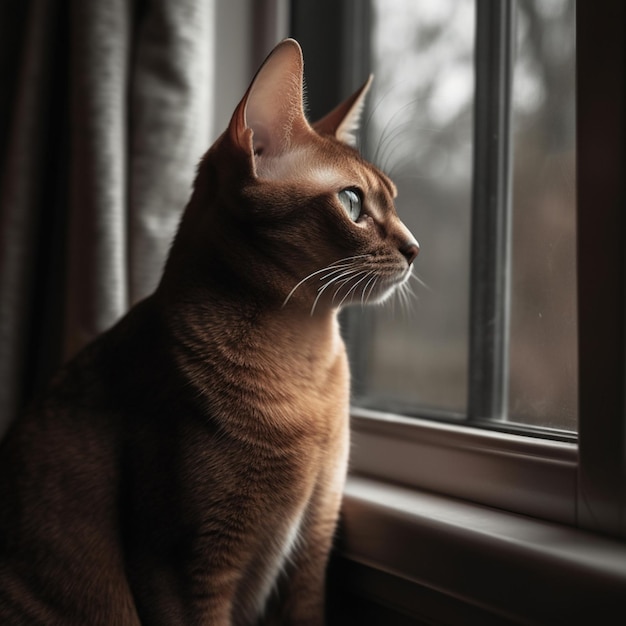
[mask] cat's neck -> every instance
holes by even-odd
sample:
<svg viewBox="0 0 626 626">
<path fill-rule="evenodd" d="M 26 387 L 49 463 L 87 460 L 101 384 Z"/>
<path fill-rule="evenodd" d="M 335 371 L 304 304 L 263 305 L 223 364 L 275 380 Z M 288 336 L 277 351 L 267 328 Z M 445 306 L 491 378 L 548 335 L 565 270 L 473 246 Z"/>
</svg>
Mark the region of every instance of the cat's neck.
<svg viewBox="0 0 626 626">
<path fill-rule="evenodd" d="M 336 312 L 330 310 L 315 312 L 314 316 L 286 308 L 270 310 L 248 302 L 216 302 L 214 298 L 204 303 L 179 300 L 171 304 L 162 302 L 162 312 L 170 339 L 168 350 L 172 355 L 177 377 L 182 377 L 185 388 L 191 389 L 195 404 L 225 431 L 239 438 L 243 432 L 251 440 L 264 441 L 269 431 L 275 431 L 290 440 L 291 436 L 312 429 L 311 412 L 326 414 L 332 405 L 335 411 L 347 406 L 348 373 L 345 347 L 340 335 Z M 226 395 L 231 408 L 223 414 Z M 232 402 L 237 405 L 233 415 Z"/>
<path fill-rule="evenodd" d="M 312 316 L 307 312 L 280 309 L 268 310 L 261 307 L 257 308 L 254 304 L 241 305 L 237 308 L 220 309 L 219 318 L 215 315 L 205 326 L 197 326 L 198 319 L 191 321 L 187 328 L 193 327 L 211 343 L 224 338 L 225 335 L 242 342 L 240 346 L 242 351 L 248 343 L 244 339 L 254 340 L 255 346 L 269 348 L 273 346 L 292 350 L 297 352 L 299 347 L 308 349 L 309 345 L 316 346 L 321 350 L 332 347 L 332 342 L 339 332 L 335 311 L 319 311 Z"/>
<path fill-rule="evenodd" d="M 284 307 L 262 301 L 240 300 L 232 296 L 201 293 L 197 291 L 161 294 L 160 307 L 174 346 L 178 346 L 196 362 L 210 361 L 218 350 L 222 358 L 243 364 L 252 363 L 257 367 L 265 361 L 270 366 L 288 371 L 304 366 L 310 368 L 318 365 L 322 367 L 334 360 L 344 349 L 340 336 L 336 310 L 319 308 L 312 316 L 309 309 L 288 305 Z"/>
</svg>

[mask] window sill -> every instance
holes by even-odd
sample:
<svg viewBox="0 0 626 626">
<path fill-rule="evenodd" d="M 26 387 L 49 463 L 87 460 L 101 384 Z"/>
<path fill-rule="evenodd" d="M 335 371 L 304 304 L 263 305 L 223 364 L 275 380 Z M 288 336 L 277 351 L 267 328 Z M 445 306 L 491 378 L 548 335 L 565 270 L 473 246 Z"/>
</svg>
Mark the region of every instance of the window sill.
<svg viewBox="0 0 626 626">
<path fill-rule="evenodd" d="M 352 409 L 351 473 L 358 475 L 374 476 L 383 480 L 430 492 L 444 493 L 452 497 L 560 523 L 573 525 L 577 523 L 576 501 L 577 491 L 578 450 L 575 444 L 509 434 L 422 419 L 405 417 L 357 408 Z"/>
<path fill-rule="evenodd" d="M 491 508 L 392 485 L 366 478 L 350 476 L 346 487 L 338 549 L 340 560 L 360 569 L 360 576 L 344 576 L 341 586 L 353 594 L 371 598 L 372 587 L 368 590 L 368 577 L 381 576 L 395 580 L 397 584 L 378 584 L 373 587 L 379 604 L 391 607 L 394 612 L 425 620 L 437 618 L 437 623 L 468 623 L 467 614 L 483 615 L 477 623 L 511 623 L 534 624 L 579 623 L 612 624 L 622 612 L 626 588 L 626 545 L 569 527 Z M 437 613 L 427 616 L 429 601 L 416 606 L 415 598 L 423 595 L 424 589 L 439 597 Z M 451 607 L 457 607 L 457 617 L 450 616 Z M 443 607 L 448 614 L 448 620 L 441 620 Z"/>
</svg>

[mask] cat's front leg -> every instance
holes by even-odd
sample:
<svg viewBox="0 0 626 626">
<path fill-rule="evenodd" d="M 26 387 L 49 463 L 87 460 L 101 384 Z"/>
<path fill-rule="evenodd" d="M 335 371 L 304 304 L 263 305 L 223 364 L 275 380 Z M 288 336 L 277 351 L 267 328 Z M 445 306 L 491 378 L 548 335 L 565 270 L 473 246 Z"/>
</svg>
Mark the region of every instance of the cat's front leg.
<svg viewBox="0 0 626 626">
<path fill-rule="evenodd" d="M 201 534 L 196 527 L 187 534 L 166 531 L 171 525 L 158 526 L 165 517 L 154 518 L 154 527 L 133 535 L 132 548 L 129 554 L 129 575 L 142 625 L 151 626 L 232 626 L 232 615 L 236 592 L 241 576 L 240 570 L 241 550 L 226 536 L 225 523 L 220 519 L 212 529 L 205 528 Z"/>
<path fill-rule="evenodd" d="M 231 626 L 231 618 L 235 585 L 228 580 L 228 576 L 224 571 L 204 572 L 159 571 L 158 566 L 154 565 L 151 570 L 140 570 L 134 573 L 142 582 L 135 583 L 135 599 L 142 623 L 146 626 L 190 626 L 194 625 Z"/>
<path fill-rule="evenodd" d="M 274 597 L 274 605 L 269 607 L 262 626 L 322 626 L 325 622 L 325 601 L 326 571 L 340 509 L 343 480 L 340 485 L 334 485 L 331 489 L 327 485 L 319 486 L 311 500 L 301 527 L 296 550 L 291 556 L 279 583 L 279 591 Z"/>
</svg>

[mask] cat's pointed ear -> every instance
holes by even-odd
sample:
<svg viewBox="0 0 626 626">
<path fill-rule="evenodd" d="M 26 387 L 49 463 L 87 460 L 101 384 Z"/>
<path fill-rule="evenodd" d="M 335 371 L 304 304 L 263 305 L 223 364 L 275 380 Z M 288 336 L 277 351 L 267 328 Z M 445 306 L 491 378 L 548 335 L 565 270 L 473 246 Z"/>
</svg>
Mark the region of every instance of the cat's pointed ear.
<svg viewBox="0 0 626 626">
<path fill-rule="evenodd" d="M 335 137 L 339 140 L 354 147 L 356 146 L 356 132 L 358 132 L 361 115 L 364 107 L 366 95 L 371 85 L 373 78 L 371 74 L 366 82 L 352 95 L 320 120 L 313 124 L 313 128 L 320 134 L 330 135 Z"/>
<path fill-rule="evenodd" d="M 303 59 L 300 45 L 293 39 L 286 39 L 275 47 L 258 71 L 244 97 L 235 111 L 229 129 L 234 139 L 246 150 L 251 150 L 256 157 L 265 156 L 277 156 L 289 150 L 291 143 L 300 133 L 312 131 L 305 117 L 303 105 Z"/>
</svg>

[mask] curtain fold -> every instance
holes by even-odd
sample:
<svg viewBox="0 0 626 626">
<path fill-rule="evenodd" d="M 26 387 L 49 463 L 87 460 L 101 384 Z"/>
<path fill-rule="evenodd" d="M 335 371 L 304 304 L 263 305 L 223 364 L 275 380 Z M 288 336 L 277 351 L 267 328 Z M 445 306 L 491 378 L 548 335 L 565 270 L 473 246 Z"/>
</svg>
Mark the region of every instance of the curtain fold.
<svg viewBox="0 0 626 626">
<path fill-rule="evenodd" d="M 67 221 L 67 288 L 65 294 L 64 355 L 71 355 L 92 337 L 112 324 L 129 306 L 127 280 L 127 189 L 129 173 L 127 165 L 127 109 L 129 74 L 131 7 L 123 0 L 109 0 L 105 2 L 86 2 L 75 0 L 71 3 L 69 76 L 70 90 L 70 169 L 69 176 L 70 194 Z"/>
<path fill-rule="evenodd" d="M 171 239 L 188 196 L 197 163 L 211 136 L 214 39 L 213 18 L 214 0 L 101 0 L 64 2 L 60 0 L 8 0 L 0 9 L 0 82 L 0 112 L 5 113 L 0 140 L 0 436 L 20 408 L 39 389 L 57 365 L 105 329 L 156 286 Z"/>
</svg>

